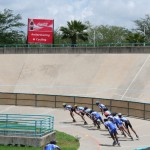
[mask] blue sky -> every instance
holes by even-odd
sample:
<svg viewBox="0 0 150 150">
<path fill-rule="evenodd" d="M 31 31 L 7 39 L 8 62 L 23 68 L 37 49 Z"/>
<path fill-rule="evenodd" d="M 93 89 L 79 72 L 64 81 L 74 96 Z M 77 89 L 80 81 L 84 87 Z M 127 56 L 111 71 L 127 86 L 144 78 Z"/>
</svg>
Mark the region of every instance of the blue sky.
<svg viewBox="0 0 150 150">
<path fill-rule="evenodd" d="M 89 21 L 94 25 L 113 25 L 120 26 L 131 29 L 135 27 L 133 21 L 137 19 L 144 18 L 146 14 L 150 14 L 150 10 L 149 8 L 150 4 L 150 0 L 0 0 L 0 11 L 3 11 L 5 8 L 13 10 L 15 14 L 21 14 L 23 23 L 27 24 L 28 17 L 29 18 L 53 19 L 54 19 L 55 23 L 55 29 L 60 28 L 58 27 L 66 25 L 66 22 L 75 19 L 82 21 Z"/>
</svg>

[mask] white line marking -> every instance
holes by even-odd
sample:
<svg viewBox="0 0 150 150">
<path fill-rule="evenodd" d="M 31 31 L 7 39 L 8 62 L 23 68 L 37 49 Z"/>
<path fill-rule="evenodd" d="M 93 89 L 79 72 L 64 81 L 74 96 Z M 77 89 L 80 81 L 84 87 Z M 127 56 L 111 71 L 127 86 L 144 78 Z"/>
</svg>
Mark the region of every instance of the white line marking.
<svg viewBox="0 0 150 150">
<path fill-rule="evenodd" d="M 130 96 L 125 96 L 123 97 L 127 100 L 128 98 L 130 102 L 132 98 L 132 100 L 135 100 L 139 102 L 140 99 L 141 101 L 141 98 L 129 97 Z M 115 93 L 117 94 L 113 94 L 120 97 L 123 95 L 119 94 Z M 146 99 L 144 99 L 142 97 L 143 102 L 145 100 L 146 102 Z M 147 101 L 148 100 L 150 99 L 147 99 Z"/>
<path fill-rule="evenodd" d="M 121 101 L 125 95 L 128 91 L 131 86 L 138 76 L 144 67 L 150 57 L 150 54 L 146 59 L 143 64 L 139 70 L 136 74 L 132 81 L 131 82 L 128 87 L 125 91 L 121 98 Z"/>
<path fill-rule="evenodd" d="M 4 109 L 0 111 L 0 113 L 2 113 L 9 110 L 14 107 L 16 106 L 11 106 L 9 107 Z"/>
</svg>

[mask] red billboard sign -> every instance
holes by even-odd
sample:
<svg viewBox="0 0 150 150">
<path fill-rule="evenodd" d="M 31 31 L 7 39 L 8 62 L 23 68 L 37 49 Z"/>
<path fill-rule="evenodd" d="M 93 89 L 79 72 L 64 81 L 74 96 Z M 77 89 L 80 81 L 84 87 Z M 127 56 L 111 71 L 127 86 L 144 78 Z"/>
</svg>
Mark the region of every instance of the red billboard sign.
<svg viewBox="0 0 150 150">
<path fill-rule="evenodd" d="M 28 43 L 38 43 L 49 44 L 53 44 L 53 38 L 54 24 L 54 20 L 37 19 L 36 19 L 28 19 Z"/>
</svg>

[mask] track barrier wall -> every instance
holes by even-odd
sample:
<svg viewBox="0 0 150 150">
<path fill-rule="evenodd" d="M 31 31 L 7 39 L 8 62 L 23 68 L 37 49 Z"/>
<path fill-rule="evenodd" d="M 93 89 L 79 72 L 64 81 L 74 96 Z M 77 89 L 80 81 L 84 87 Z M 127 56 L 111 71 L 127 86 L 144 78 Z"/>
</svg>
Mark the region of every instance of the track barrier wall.
<svg viewBox="0 0 150 150">
<path fill-rule="evenodd" d="M 0 54 L 93 54 L 110 53 L 150 53 L 150 46 L 118 46 L 120 47 L 114 46 L 105 46 L 103 47 L 74 47 L 76 48 L 68 47 L 46 47 L 48 48 L 40 47 L 6 47 L 0 47 Z"/>
<path fill-rule="evenodd" d="M 86 106 L 95 110 L 95 111 L 99 111 L 98 107 L 95 104 L 96 101 L 99 101 L 104 104 L 113 112 L 120 112 L 125 115 L 139 118 L 147 120 L 150 120 L 150 103 L 144 103 L 131 101 L 127 101 L 111 99 L 97 98 L 85 97 L 73 96 L 55 95 L 35 94 L 15 93 L 0 93 L 0 105 L 7 105 L 26 106 L 43 107 L 58 108 L 62 108 L 62 103 L 66 103 L 72 105 L 76 104 L 80 106 Z"/>
</svg>

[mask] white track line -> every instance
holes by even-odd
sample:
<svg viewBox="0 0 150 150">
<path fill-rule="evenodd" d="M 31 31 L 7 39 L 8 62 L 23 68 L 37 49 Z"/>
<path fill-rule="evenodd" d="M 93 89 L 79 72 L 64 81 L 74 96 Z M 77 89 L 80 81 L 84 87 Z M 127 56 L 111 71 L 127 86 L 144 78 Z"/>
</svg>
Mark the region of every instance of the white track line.
<svg viewBox="0 0 150 150">
<path fill-rule="evenodd" d="M 132 81 L 131 82 L 128 87 L 125 91 L 121 98 L 121 101 L 125 95 L 128 91 L 131 86 L 138 76 L 144 67 L 150 57 L 150 54 L 146 59 L 143 64 L 139 70 L 136 74 Z"/>
<path fill-rule="evenodd" d="M 16 106 L 11 106 L 9 107 L 4 109 L 0 111 L 0 113 L 2 113 L 9 110 L 14 107 Z"/>
</svg>

